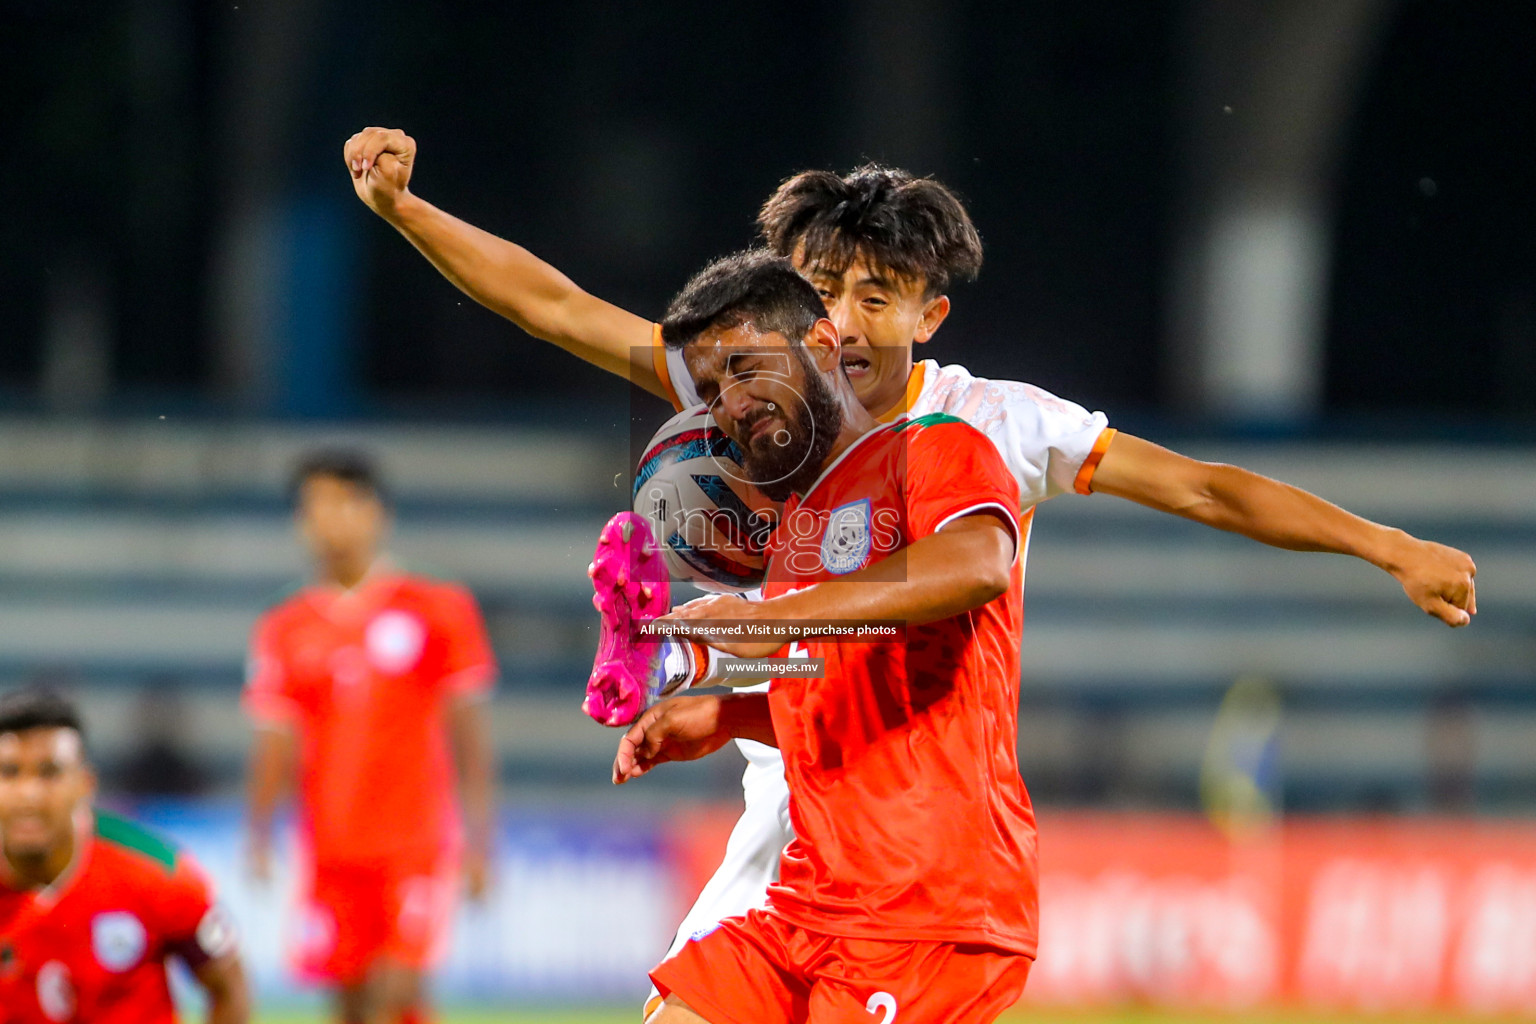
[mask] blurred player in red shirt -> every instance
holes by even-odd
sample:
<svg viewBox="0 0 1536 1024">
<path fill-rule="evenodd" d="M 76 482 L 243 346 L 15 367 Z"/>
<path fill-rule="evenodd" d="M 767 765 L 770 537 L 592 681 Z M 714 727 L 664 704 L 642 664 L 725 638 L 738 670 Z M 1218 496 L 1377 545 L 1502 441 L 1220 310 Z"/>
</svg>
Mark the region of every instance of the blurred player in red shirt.
<svg viewBox="0 0 1536 1024">
<path fill-rule="evenodd" d="M 306 459 L 293 478 L 297 525 L 316 565 L 316 580 L 262 616 L 255 627 L 244 703 L 257 728 L 248 774 L 253 866 L 258 877 L 269 877 L 273 813 L 296 768 L 303 886 L 294 957 L 299 973 L 337 988 L 339 1019 L 348 1024 L 413 1024 L 427 1019 L 424 974 L 443 956 L 461 884 L 477 899 L 487 888 L 494 768 L 485 704 L 496 670 L 478 606 L 464 587 L 401 572 L 381 552 L 389 518 L 378 478 L 370 462 L 356 453 L 330 452 Z"/>
<path fill-rule="evenodd" d="M 789 656 L 825 659 L 825 678 L 776 677 L 768 694 L 674 698 L 644 713 L 622 740 L 613 777 L 621 783 L 665 761 L 697 758 L 741 737 L 771 744 L 783 753 L 794 834 L 766 906 L 698 933 L 651 974 L 665 999 L 652 1024 L 793 1024 L 872 1020 L 942 1021 L 953 1024 L 991 1021 L 1021 995 L 1037 945 L 1037 869 L 1034 816 L 1018 770 L 1016 751 L 1022 587 L 1018 486 L 992 443 L 976 429 L 943 413 L 881 425 L 861 406 L 841 366 L 838 335 L 813 287 L 784 259 L 759 252 L 726 258 L 701 271 L 672 305 L 662 330 L 669 346 L 683 349 L 690 372 L 719 424 L 743 450 L 746 474 L 769 498 L 788 500 L 773 538 L 763 602 L 707 597 L 673 612 L 673 620 L 726 619 L 739 623 L 900 620 L 906 633 L 899 639 L 832 641 L 823 628 L 790 645 Z M 762 657 L 781 651 L 782 640 L 711 642 L 731 654 Z"/>
<path fill-rule="evenodd" d="M 209 1024 L 242 1024 L 250 1018 L 247 987 L 228 913 L 214 903 L 210 885 L 189 856 L 161 838 L 125 820 L 92 809 L 97 780 L 86 756 L 80 719 L 73 706 L 55 694 L 25 690 L 0 699 L 0 983 L 0 1022 L 7 1024 L 169 1024 L 176 1019 L 165 966 L 169 957 L 182 958 L 207 994 Z"/>
</svg>

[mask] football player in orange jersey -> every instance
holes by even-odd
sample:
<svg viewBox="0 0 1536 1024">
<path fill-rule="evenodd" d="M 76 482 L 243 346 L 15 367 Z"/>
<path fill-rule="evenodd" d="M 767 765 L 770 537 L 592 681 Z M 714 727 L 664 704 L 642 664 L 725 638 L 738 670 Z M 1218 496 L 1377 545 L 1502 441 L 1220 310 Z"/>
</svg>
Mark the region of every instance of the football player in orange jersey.
<svg viewBox="0 0 1536 1024">
<path fill-rule="evenodd" d="M 843 360 L 858 399 L 877 418 L 901 410 L 914 380 L 913 346 L 929 341 L 949 314 L 948 281 L 976 274 L 981 262 L 981 244 L 961 204 L 942 184 L 886 168 L 842 177 L 825 172 L 804 172 L 785 182 L 765 206 L 762 222 L 768 241 L 815 282 L 842 340 Z M 698 395 L 660 343 L 658 325 L 586 292 L 528 250 L 466 223 L 421 199 L 408 189 L 417 154 L 416 141 L 397 129 L 371 127 L 346 142 L 343 155 L 357 196 L 410 241 L 443 275 L 472 298 L 533 334 L 684 408 Z M 1452 626 L 1467 625 L 1476 611 L 1473 562 L 1465 553 L 1364 520 L 1295 488 L 1233 466 L 1200 462 L 1119 431 L 1094 456 L 1094 489 L 1286 549 L 1351 554 L 1390 572 L 1418 608 Z M 928 225 L 902 221 L 897 200 L 924 199 L 908 207 Z M 869 244 L 881 235 L 880 216 L 889 220 L 888 245 Z"/>
<path fill-rule="evenodd" d="M 825 679 L 785 671 L 765 694 L 674 697 L 644 712 L 620 743 L 613 780 L 622 783 L 666 761 L 698 758 L 734 739 L 752 739 L 782 750 L 794 835 L 765 905 L 701 930 L 651 972 L 665 1004 L 648 1019 L 655 1024 L 798 1024 L 880 1019 L 986 1024 L 1020 997 L 1036 951 L 1038 915 L 1035 821 L 1016 761 L 1023 575 L 1018 483 L 990 439 L 961 419 L 939 412 L 882 425 L 861 406 L 841 365 L 839 338 L 815 290 L 788 260 L 760 250 L 719 260 L 699 273 L 672 304 L 662 327 L 668 347 L 682 352 L 721 429 L 744 451 L 743 469 L 767 494 L 786 498 L 781 525 L 772 535 L 762 601 L 712 596 L 668 616 L 677 626 L 695 619 L 729 620 L 739 632 L 718 646 L 732 654 L 761 657 L 782 653 L 782 639 L 752 640 L 752 630 L 791 620 L 801 625 L 786 655 L 823 666 Z M 842 622 L 900 622 L 900 638 L 846 636 L 836 631 Z"/>
<path fill-rule="evenodd" d="M 496 671 L 480 612 L 466 588 L 401 571 L 381 552 L 389 520 L 378 477 L 369 461 L 356 453 L 328 451 L 304 460 L 293 479 L 297 524 L 314 560 L 316 580 L 262 616 L 254 631 L 244 705 L 258 727 L 251 754 L 249 792 L 253 866 L 259 878 L 270 874 L 273 813 L 296 772 L 304 889 L 294 957 L 300 973 L 335 986 L 339 1019 L 347 1024 L 415 1024 L 428 1019 L 423 976 L 443 955 L 461 884 L 477 899 L 486 889 L 495 769 L 485 705 Z"/>
<path fill-rule="evenodd" d="M 785 181 L 766 202 L 758 220 L 766 241 L 812 280 L 840 334 L 843 365 L 859 401 L 879 419 L 944 411 L 974 424 L 994 441 L 1019 483 L 1026 532 L 1032 506 L 1061 493 L 1107 493 L 1281 548 L 1346 553 L 1366 560 L 1392 575 L 1417 607 L 1451 626 L 1467 625 L 1476 611 L 1474 565 L 1466 553 L 1364 520 L 1306 492 L 1233 466 L 1196 461 L 1107 426 L 1107 417 L 1023 383 L 976 378 L 962 367 L 914 361 L 913 346 L 929 341 L 947 318 L 949 282 L 976 276 L 982 246 L 963 206 L 942 184 L 888 168 L 870 167 L 842 176 L 823 171 L 806 171 Z M 463 292 L 531 333 L 683 407 L 700 399 L 677 353 L 663 348 L 656 325 L 592 295 L 524 248 L 474 227 L 414 195 L 408 187 L 418 152 L 414 140 L 397 129 L 367 128 L 347 141 L 343 154 L 357 196 L 405 237 Z M 776 852 L 792 837 L 785 822 L 788 798 L 777 750 L 739 740 L 748 764 L 743 781 L 747 807 L 729 842 L 724 862 L 683 922 L 674 951 L 697 929 L 761 903 L 778 870 Z M 706 659 L 696 657 L 663 680 L 664 689 L 702 678 L 711 671 Z"/>
<path fill-rule="evenodd" d="M 214 903 L 210 884 L 188 854 L 138 825 L 92 808 L 97 779 L 87 757 L 79 714 L 69 702 L 49 692 L 23 691 L 0 697 L 0 1020 L 10 1024 L 48 1024 L 79 1021 L 94 1024 L 171 1024 L 176 1018 L 166 971 L 168 958 L 182 958 L 206 994 L 209 1024 L 242 1024 L 249 1019 L 249 996 L 233 927 L 224 908 Z"/>
</svg>

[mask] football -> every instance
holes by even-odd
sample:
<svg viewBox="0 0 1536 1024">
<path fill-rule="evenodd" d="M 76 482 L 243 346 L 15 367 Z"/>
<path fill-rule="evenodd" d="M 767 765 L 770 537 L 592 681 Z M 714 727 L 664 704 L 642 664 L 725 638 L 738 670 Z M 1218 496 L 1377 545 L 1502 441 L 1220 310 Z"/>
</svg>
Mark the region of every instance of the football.
<svg viewBox="0 0 1536 1024">
<path fill-rule="evenodd" d="M 764 569 L 763 550 L 773 526 L 770 505 L 746 482 L 738 446 L 718 428 L 705 405 L 679 412 L 662 426 L 647 445 L 636 471 L 632 494 L 634 511 L 647 520 L 655 536 L 662 542 L 666 564 L 674 579 L 690 582 L 708 591 L 738 593 L 761 586 Z"/>
</svg>

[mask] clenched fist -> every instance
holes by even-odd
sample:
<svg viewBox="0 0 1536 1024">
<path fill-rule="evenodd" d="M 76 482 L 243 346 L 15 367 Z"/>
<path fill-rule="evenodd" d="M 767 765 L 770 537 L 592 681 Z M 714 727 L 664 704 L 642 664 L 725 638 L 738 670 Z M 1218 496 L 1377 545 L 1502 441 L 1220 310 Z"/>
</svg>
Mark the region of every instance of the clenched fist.
<svg viewBox="0 0 1536 1024">
<path fill-rule="evenodd" d="M 360 199 L 375 212 L 388 219 L 402 198 L 409 196 L 408 185 L 416 153 L 416 141 L 399 129 L 369 127 L 351 137 L 344 146 L 344 160 L 350 172 L 354 189 Z"/>
<path fill-rule="evenodd" d="M 1401 552 L 1388 569 L 1399 581 L 1408 597 L 1425 612 L 1453 627 L 1466 626 L 1476 613 L 1475 578 L 1477 569 L 1469 555 L 1457 549 L 1405 535 Z"/>
</svg>

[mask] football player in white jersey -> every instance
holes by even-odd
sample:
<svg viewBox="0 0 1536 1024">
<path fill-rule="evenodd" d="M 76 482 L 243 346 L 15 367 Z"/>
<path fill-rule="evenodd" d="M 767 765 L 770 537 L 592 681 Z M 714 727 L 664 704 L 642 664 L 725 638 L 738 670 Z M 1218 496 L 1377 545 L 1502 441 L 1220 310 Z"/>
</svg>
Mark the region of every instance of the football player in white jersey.
<svg viewBox="0 0 1536 1024">
<path fill-rule="evenodd" d="M 789 178 L 766 202 L 758 220 L 768 246 L 791 258 L 818 289 L 843 340 L 844 365 L 859 400 L 879 419 L 944 411 L 968 421 L 991 437 L 1019 482 L 1024 510 L 1063 491 L 1108 493 L 1284 549 L 1341 553 L 1364 559 L 1393 575 L 1416 606 L 1452 627 L 1466 625 L 1476 611 L 1473 561 L 1463 552 L 1363 519 L 1306 492 L 1237 467 L 1196 461 L 1109 427 L 1105 417 L 1024 383 L 978 379 L 963 368 L 913 360 L 913 345 L 928 342 L 949 313 L 948 284 L 975 275 L 981 265 L 981 243 L 961 202 L 940 183 L 872 165 L 845 176 L 812 170 Z M 368 128 L 349 139 L 343 153 L 358 197 L 411 241 L 447 278 L 472 298 L 539 337 L 673 402 L 679 409 L 699 402 L 691 381 L 661 345 L 655 324 L 589 294 L 527 250 L 467 224 L 413 195 L 408 187 L 417 152 L 415 142 L 398 129 Z M 677 944 L 720 920 L 761 904 L 789 837 L 787 791 L 776 749 L 744 742 L 746 808 L 731 837 L 724 860 L 679 929 Z M 707 668 L 676 673 L 704 679 Z"/>
</svg>

